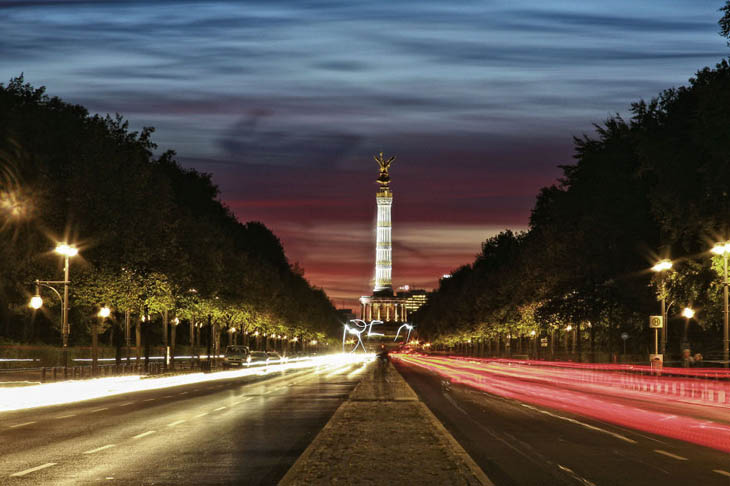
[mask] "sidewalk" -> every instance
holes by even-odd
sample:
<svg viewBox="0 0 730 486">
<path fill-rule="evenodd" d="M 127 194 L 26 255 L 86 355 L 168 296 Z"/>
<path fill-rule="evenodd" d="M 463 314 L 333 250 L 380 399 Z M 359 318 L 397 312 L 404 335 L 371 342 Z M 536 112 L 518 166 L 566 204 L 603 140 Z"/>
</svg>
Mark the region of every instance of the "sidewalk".
<svg viewBox="0 0 730 486">
<path fill-rule="evenodd" d="M 336 484 L 341 485 L 398 485 L 402 484 L 435 485 L 493 485 L 487 477 L 430 411 L 390 363 L 384 365 L 378 362 L 372 364 L 361 382 L 335 413 L 328 423 L 282 479 L 280 485 Z"/>
</svg>

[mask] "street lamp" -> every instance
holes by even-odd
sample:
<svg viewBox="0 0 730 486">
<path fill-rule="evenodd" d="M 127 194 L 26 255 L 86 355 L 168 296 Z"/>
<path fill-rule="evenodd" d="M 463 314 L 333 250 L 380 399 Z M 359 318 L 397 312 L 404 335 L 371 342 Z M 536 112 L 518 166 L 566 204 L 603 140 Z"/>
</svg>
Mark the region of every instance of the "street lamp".
<svg viewBox="0 0 730 486">
<path fill-rule="evenodd" d="M 666 283 L 664 273 L 672 268 L 673 265 L 671 261 L 667 259 L 663 259 L 655 264 L 651 269 L 653 271 L 661 275 L 661 312 L 662 318 L 661 347 L 662 355 L 666 353 L 667 328 L 668 328 L 666 309 Z"/>
<path fill-rule="evenodd" d="M 680 351 L 682 352 L 689 347 L 688 340 L 688 335 L 689 321 L 694 317 L 695 313 L 693 309 L 689 307 L 685 307 L 682 312 L 682 316 L 685 317 L 685 323 Z"/>
<path fill-rule="evenodd" d="M 724 276 L 723 280 L 724 294 L 724 315 L 723 338 L 723 355 L 724 367 L 728 368 L 729 362 L 729 343 L 728 320 L 728 254 L 730 254 L 730 242 L 717 243 L 711 250 L 714 254 L 723 256 L 723 262 Z"/>
<path fill-rule="evenodd" d="M 68 316 L 69 304 L 68 306 L 69 274 L 69 259 L 78 254 L 78 250 L 75 246 L 64 243 L 58 243 L 54 251 L 58 254 L 64 257 L 64 281 L 39 280 L 35 280 L 36 290 L 35 294 L 31 299 L 29 304 L 31 308 L 36 310 L 43 306 L 43 300 L 40 294 L 40 286 L 50 289 L 59 297 L 62 307 L 62 326 L 64 375 L 66 374 L 68 359 L 68 339 L 69 333 Z M 64 285 L 63 297 L 53 285 Z"/>
<path fill-rule="evenodd" d="M 97 376 L 98 368 L 98 328 L 96 322 L 94 322 L 92 330 L 92 376 Z M 99 311 L 97 315 L 100 319 L 102 326 L 106 318 L 110 316 L 111 312 L 110 308 L 104 305 Z"/>
</svg>

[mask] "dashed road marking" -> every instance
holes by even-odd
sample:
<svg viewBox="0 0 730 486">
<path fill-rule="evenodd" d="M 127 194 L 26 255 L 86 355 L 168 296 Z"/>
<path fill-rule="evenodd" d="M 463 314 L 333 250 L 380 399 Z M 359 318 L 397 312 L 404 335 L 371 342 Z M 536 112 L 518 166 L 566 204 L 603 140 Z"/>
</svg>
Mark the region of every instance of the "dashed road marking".
<svg viewBox="0 0 730 486">
<path fill-rule="evenodd" d="M 135 403 L 135 401 L 132 401 L 124 403 L 120 405 L 118 406 L 121 407 L 122 407 L 130 405 L 134 403 Z"/>
<path fill-rule="evenodd" d="M 687 461 L 688 459 L 684 457 L 677 455 L 671 453 L 663 450 L 655 449 L 654 452 L 674 459 L 676 460 Z"/>
<path fill-rule="evenodd" d="M 186 420 L 182 419 L 184 420 L 179 420 L 172 423 L 168 424 L 168 427 L 173 427 L 182 423 L 186 422 Z"/>
<path fill-rule="evenodd" d="M 712 471 L 714 472 L 721 475 L 725 476 L 730 477 L 730 472 L 724 470 L 716 469 Z"/>
<path fill-rule="evenodd" d="M 164 396 L 161 398 L 173 398 L 173 395 L 166 395 L 168 396 Z"/>
<path fill-rule="evenodd" d="M 133 439 L 139 439 L 144 437 L 155 433 L 157 431 L 151 430 L 143 433 L 141 433 L 133 437 Z"/>
<path fill-rule="evenodd" d="M 208 412 L 203 412 L 205 413 L 201 413 L 195 416 L 194 418 L 200 418 L 204 416 L 208 415 Z"/>
<path fill-rule="evenodd" d="M 30 425 L 36 423 L 36 421 L 29 421 L 31 422 L 22 423 L 10 426 L 9 428 L 16 428 L 25 426 Z"/>
<path fill-rule="evenodd" d="M 156 399 L 154 398 L 151 398 L 143 400 L 145 402 L 153 401 Z"/>
<path fill-rule="evenodd" d="M 57 419 L 61 419 L 70 418 L 76 416 L 76 414 L 68 414 L 70 415 L 65 415 L 57 417 L 55 418 Z"/>
<path fill-rule="evenodd" d="M 539 412 L 550 416 L 556 418 L 570 422 L 598 432 L 604 433 L 623 441 L 633 444 L 638 442 L 634 440 L 617 433 L 598 427 L 567 417 L 559 415 L 525 404 L 521 404 L 522 406 Z"/>
<path fill-rule="evenodd" d="M 182 392 L 177 395 L 184 395 L 188 393 L 189 392 Z"/>
<path fill-rule="evenodd" d="M 20 477 L 36 471 L 41 470 L 55 465 L 58 463 L 47 463 L 36 467 L 27 469 L 10 475 L 12 477 Z"/>
<path fill-rule="evenodd" d="M 216 412 L 214 411 L 219 411 L 227 408 L 226 406 L 222 406 L 222 407 L 217 408 L 212 411 Z"/>
<path fill-rule="evenodd" d="M 94 413 L 106 410 L 108 410 L 108 407 L 103 407 L 105 408 L 94 409 L 96 410 L 92 410 L 88 413 Z"/>
<path fill-rule="evenodd" d="M 93 454 L 100 451 L 105 450 L 110 448 L 115 447 L 115 444 L 109 444 L 98 448 L 87 451 L 86 451 L 82 454 Z"/>
</svg>

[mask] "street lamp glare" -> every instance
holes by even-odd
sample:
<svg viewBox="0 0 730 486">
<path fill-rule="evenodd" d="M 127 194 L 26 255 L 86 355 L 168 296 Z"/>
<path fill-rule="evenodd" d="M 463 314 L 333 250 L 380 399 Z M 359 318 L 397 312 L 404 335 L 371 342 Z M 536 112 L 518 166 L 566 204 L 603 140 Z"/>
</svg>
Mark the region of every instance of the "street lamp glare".
<svg viewBox="0 0 730 486">
<path fill-rule="evenodd" d="M 711 250 L 713 254 L 722 255 L 730 253 L 730 242 L 725 242 L 727 243 L 719 243 L 715 244 Z"/>
<path fill-rule="evenodd" d="M 109 307 L 105 306 L 99 310 L 98 316 L 102 318 L 106 318 L 110 316 L 111 311 Z"/>
<path fill-rule="evenodd" d="M 671 269 L 673 265 L 671 261 L 666 259 L 658 262 L 651 268 L 654 272 L 660 272 L 665 271 Z"/>
<path fill-rule="evenodd" d="M 695 311 L 691 308 L 687 307 L 683 310 L 682 314 L 685 318 L 689 318 L 690 319 L 694 317 L 695 313 Z"/>
<path fill-rule="evenodd" d="M 31 299 L 29 304 L 31 308 L 37 310 L 42 307 L 43 303 L 43 301 L 40 295 L 36 295 L 31 298 Z"/>
<path fill-rule="evenodd" d="M 69 245 L 65 243 L 60 243 L 55 247 L 55 252 L 61 255 L 68 257 L 72 257 L 78 255 L 78 249 L 74 246 Z"/>
</svg>

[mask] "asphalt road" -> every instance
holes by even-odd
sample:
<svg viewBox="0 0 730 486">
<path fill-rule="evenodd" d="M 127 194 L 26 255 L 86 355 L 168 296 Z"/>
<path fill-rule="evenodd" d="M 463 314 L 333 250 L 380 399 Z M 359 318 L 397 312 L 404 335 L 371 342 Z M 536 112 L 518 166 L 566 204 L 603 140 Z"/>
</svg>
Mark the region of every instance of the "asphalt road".
<svg viewBox="0 0 730 486">
<path fill-rule="evenodd" d="M 265 377 L 249 377 L 200 383 L 81 402 L 74 404 L 0 413 L 0 484 L 56 485 L 111 484 L 139 485 L 276 484 L 321 429 L 359 380 L 358 365 L 292 371 Z"/>
<path fill-rule="evenodd" d="M 493 395 L 461 385 L 443 383 L 442 378 L 430 371 L 394 360 L 394 364 L 422 399 L 496 485 L 634 485 L 661 486 L 674 485 L 690 486 L 730 485 L 730 456 L 723 452 L 674 439 L 649 434 L 568 413 L 535 406 Z"/>
</svg>

